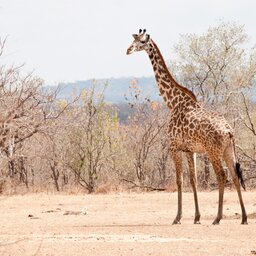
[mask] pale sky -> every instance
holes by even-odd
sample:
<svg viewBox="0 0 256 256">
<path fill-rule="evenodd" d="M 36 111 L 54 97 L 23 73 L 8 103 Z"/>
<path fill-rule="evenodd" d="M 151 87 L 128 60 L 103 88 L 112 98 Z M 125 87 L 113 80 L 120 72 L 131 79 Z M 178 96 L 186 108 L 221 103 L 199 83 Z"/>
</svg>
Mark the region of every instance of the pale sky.
<svg viewBox="0 0 256 256">
<path fill-rule="evenodd" d="M 178 42 L 180 34 L 193 33 L 201 34 L 211 26 L 217 25 L 220 20 L 235 22 L 245 25 L 245 29 L 250 38 L 252 45 L 256 45 L 256 0 L 154 0 L 55 0 L 0 0 L 0 37 L 4 39 L 7 35 L 7 46 L 4 54 L 0 59 L 1 64 L 20 64 L 25 63 L 24 69 L 28 72 L 32 71 L 44 80 L 46 84 L 56 84 L 60 82 L 69 82 L 94 78 L 103 78 L 129 76 L 146 76 L 153 75 L 151 64 L 145 53 L 137 53 L 126 57 L 126 50 L 132 41 L 131 34 L 136 33 L 139 28 L 145 28 L 158 45 L 165 59 L 171 59 L 174 44 Z"/>
</svg>

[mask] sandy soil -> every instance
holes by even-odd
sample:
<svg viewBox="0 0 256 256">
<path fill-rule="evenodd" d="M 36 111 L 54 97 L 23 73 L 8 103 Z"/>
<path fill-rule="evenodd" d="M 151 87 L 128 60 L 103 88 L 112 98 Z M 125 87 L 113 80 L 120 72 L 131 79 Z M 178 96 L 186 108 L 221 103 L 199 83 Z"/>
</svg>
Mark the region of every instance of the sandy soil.
<svg viewBox="0 0 256 256">
<path fill-rule="evenodd" d="M 105 195 L 69 195 L 31 194 L 22 196 L 0 197 L 0 255 L 23 255 L 109 255 L 113 256 L 120 255 L 138 256 L 149 255 L 187 255 L 256 255 L 256 191 L 243 192 L 243 195 L 249 217 L 249 225 L 240 225 L 240 209 L 236 193 L 228 191 L 225 195 L 224 214 L 225 216 L 220 225 L 215 226 L 211 224 L 217 211 L 217 191 L 199 193 L 201 216 L 201 225 L 193 225 L 194 208 L 192 193 L 184 193 L 183 204 L 183 217 L 181 225 L 171 225 L 176 213 L 176 193 L 153 193 L 129 194 L 125 193 Z"/>
</svg>

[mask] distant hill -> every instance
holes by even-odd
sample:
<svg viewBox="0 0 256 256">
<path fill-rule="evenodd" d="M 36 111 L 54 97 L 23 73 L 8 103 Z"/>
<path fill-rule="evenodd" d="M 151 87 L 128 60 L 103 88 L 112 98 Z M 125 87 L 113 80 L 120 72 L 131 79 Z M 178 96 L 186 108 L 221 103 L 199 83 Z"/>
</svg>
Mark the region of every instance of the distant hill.
<svg viewBox="0 0 256 256">
<path fill-rule="evenodd" d="M 149 77 L 140 77 L 138 78 L 132 77 L 112 78 L 100 79 L 97 80 L 91 79 L 83 81 L 79 81 L 68 83 L 61 83 L 58 85 L 60 89 L 58 96 L 58 98 L 63 99 L 69 99 L 74 93 L 79 93 L 84 89 L 88 89 L 92 88 L 93 84 L 95 83 L 96 94 L 102 92 L 107 83 L 107 86 L 105 92 L 105 100 L 114 104 L 121 104 L 126 102 L 125 95 L 129 95 L 131 91 L 130 87 L 135 79 L 142 92 L 143 97 L 149 96 L 153 100 L 163 100 L 159 95 L 159 90 L 155 80 L 154 75 Z M 244 89 L 244 91 L 251 95 L 253 102 L 256 102 L 256 82 L 255 85 L 248 89 Z M 54 90 L 58 86 L 45 86 L 46 90 Z"/>
<path fill-rule="evenodd" d="M 131 91 L 130 86 L 135 79 L 142 91 L 143 95 L 147 96 L 151 96 L 151 99 L 156 100 L 160 99 L 159 92 L 158 88 L 156 84 L 155 78 L 153 77 L 143 77 L 137 78 L 131 77 L 113 78 L 109 78 L 96 80 L 92 79 L 83 81 L 78 81 L 70 83 L 61 83 L 58 85 L 60 89 L 58 96 L 58 98 L 63 98 L 68 99 L 75 91 L 75 93 L 79 92 L 84 89 L 88 89 L 92 88 L 93 84 L 95 83 L 96 92 L 102 92 L 103 88 L 107 84 L 105 92 L 105 100 L 116 104 L 125 102 L 125 94 L 128 95 Z M 47 86 L 46 89 L 55 89 L 57 86 Z"/>
</svg>

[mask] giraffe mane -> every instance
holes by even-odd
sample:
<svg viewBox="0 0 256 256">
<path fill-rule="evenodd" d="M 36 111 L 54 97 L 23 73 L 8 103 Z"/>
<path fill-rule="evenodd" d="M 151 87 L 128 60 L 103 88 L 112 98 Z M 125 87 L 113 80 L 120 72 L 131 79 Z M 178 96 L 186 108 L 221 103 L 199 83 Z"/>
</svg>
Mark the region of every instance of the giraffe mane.
<svg viewBox="0 0 256 256">
<path fill-rule="evenodd" d="M 167 71 L 168 75 L 172 81 L 174 81 L 177 87 L 184 92 L 189 96 L 195 101 L 197 102 L 197 99 L 195 95 L 192 91 L 181 85 L 174 79 L 170 73 L 168 68 L 167 67 L 162 55 L 156 43 L 151 39 L 152 43 L 153 41 L 154 46 L 158 53 L 161 58 L 162 58 L 164 67 Z"/>
</svg>

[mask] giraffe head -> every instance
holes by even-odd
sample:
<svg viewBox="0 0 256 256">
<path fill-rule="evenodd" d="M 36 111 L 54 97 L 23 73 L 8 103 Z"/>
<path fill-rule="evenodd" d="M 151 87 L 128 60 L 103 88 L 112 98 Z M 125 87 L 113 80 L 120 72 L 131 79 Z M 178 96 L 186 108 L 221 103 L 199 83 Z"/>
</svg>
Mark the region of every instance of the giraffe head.
<svg viewBox="0 0 256 256">
<path fill-rule="evenodd" d="M 149 41 L 150 41 L 150 35 L 146 34 L 146 29 L 142 30 L 141 28 L 139 31 L 139 34 L 133 34 L 134 41 L 133 42 L 129 48 L 127 50 L 127 55 L 132 54 L 134 52 L 143 50 L 147 50 Z"/>
</svg>

